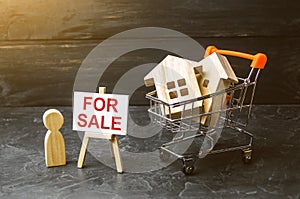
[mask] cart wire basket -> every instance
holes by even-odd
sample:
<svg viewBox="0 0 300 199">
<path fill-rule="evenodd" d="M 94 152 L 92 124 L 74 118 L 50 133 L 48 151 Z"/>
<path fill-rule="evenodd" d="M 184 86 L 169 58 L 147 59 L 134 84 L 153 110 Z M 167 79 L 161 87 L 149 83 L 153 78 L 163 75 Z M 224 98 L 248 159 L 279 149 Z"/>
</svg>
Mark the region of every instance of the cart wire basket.
<svg viewBox="0 0 300 199">
<path fill-rule="evenodd" d="M 251 110 L 257 82 L 261 71 L 265 66 L 267 59 L 266 55 L 261 53 L 254 55 L 227 50 L 220 50 L 213 46 L 210 46 L 206 48 L 205 57 L 215 52 L 224 55 L 237 57 L 252 60 L 250 66 L 250 70 L 246 78 L 238 77 L 238 83 L 232 83 L 228 89 L 223 90 L 193 99 L 171 104 L 166 103 L 158 98 L 155 90 L 146 94 L 146 98 L 150 100 L 150 107 L 148 111 L 152 122 L 162 127 L 173 135 L 171 141 L 163 144 L 160 148 L 160 157 L 163 161 L 171 155 L 182 160 L 183 166 L 183 172 L 188 175 L 193 173 L 194 169 L 194 164 L 197 159 L 205 157 L 206 155 L 239 150 L 242 151 L 244 163 L 249 163 L 252 159 L 253 134 L 244 130 L 247 125 L 250 118 Z M 245 143 L 216 149 L 215 145 L 220 137 L 222 131 L 224 134 L 228 130 L 234 134 L 240 135 L 242 134 L 247 138 Z M 187 151 L 186 148 L 179 150 L 175 147 L 185 142 L 193 143 L 191 142 L 197 138 L 202 138 L 201 146 L 196 153 Z M 211 104 L 210 110 L 205 110 L 205 105 L 208 100 Z"/>
</svg>

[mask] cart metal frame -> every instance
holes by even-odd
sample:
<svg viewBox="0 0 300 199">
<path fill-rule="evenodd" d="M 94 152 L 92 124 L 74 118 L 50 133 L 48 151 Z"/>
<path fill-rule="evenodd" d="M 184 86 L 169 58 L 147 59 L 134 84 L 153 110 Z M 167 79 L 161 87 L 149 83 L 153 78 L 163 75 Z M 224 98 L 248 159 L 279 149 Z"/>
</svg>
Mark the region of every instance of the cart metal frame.
<svg viewBox="0 0 300 199">
<path fill-rule="evenodd" d="M 202 136 L 211 140 L 211 148 L 209 154 L 216 154 L 226 152 L 241 150 L 243 155 L 243 159 L 245 163 L 249 163 L 252 159 L 253 134 L 243 129 L 248 125 L 250 118 L 253 100 L 258 79 L 261 71 L 264 67 L 266 63 L 266 55 L 259 53 L 255 55 L 226 50 L 219 50 L 213 46 L 209 46 L 206 50 L 205 57 L 214 52 L 216 52 L 220 54 L 244 58 L 252 60 L 250 72 L 246 78 L 238 77 L 239 82 L 231 85 L 228 89 L 223 90 L 193 99 L 172 104 L 166 103 L 157 98 L 155 90 L 146 94 L 146 98 L 150 100 L 150 107 L 148 111 L 152 121 L 170 131 L 175 135 L 171 141 L 164 144 L 160 147 L 160 153 L 162 160 L 167 156 L 172 155 L 182 160 L 183 166 L 183 172 L 188 175 L 193 173 L 194 169 L 194 164 L 196 160 L 202 154 L 178 154 L 169 147 L 184 141 L 197 138 Z M 249 138 L 246 144 L 218 149 L 214 149 L 213 139 L 210 135 L 217 130 L 221 130 L 225 128 L 233 130 L 237 133 L 246 135 Z M 204 113 L 204 109 L 203 105 L 205 100 L 210 100 L 214 103 L 212 105 L 220 108 L 216 110 L 212 110 Z M 174 109 L 180 107 L 181 113 L 172 113 Z M 204 123 L 200 122 L 204 116 L 209 122 Z M 218 118 L 217 123 L 212 124 L 212 118 Z M 196 104 L 202 104 L 202 107 L 197 107 Z M 214 104 L 216 101 L 223 104 Z"/>
</svg>

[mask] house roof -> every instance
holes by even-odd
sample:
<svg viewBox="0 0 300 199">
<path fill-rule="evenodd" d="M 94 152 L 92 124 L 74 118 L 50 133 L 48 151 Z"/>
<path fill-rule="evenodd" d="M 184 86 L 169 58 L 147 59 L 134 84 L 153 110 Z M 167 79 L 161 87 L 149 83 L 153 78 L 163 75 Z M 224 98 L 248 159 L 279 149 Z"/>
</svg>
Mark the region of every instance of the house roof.
<svg viewBox="0 0 300 199">
<path fill-rule="evenodd" d="M 163 59 L 157 66 L 144 77 L 145 84 L 147 87 L 155 85 L 155 81 L 158 81 L 162 83 L 166 83 L 167 80 L 174 80 L 176 76 L 180 76 L 184 75 L 183 71 L 184 72 L 188 70 L 193 70 L 194 67 L 197 67 L 198 63 L 199 62 L 192 61 L 178 57 L 171 55 L 169 55 Z"/>
<path fill-rule="evenodd" d="M 236 83 L 238 83 L 238 80 L 231 66 L 226 57 L 217 53 L 213 53 L 198 63 L 204 67 L 202 70 L 207 72 L 207 71 L 211 70 L 217 73 L 221 79 L 228 80 L 230 80 Z M 214 67 L 216 70 L 211 69 L 211 67 Z"/>
</svg>

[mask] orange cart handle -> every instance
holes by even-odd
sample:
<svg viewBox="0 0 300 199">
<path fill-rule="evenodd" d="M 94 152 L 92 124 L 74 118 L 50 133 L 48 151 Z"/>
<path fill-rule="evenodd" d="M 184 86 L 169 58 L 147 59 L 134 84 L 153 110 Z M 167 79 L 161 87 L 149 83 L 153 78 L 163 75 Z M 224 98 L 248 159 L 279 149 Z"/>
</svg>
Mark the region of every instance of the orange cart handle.
<svg viewBox="0 0 300 199">
<path fill-rule="evenodd" d="M 215 52 L 221 54 L 225 55 L 238 57 L 246 59 L 252 60 L 252 63 L 249 65 L 253 68 L 264 69 L 265 65 L 267 61 L 267 57 L 266 55 L 262 53 L 258 53 L 254 55 L 249 54 L 240 52 L 233 51 L 227 50 L 220 50 L 218 49 L 214 46 L 208 46 L 206 49 L 206 51 L 204 57 L 206 57 Z"/>
</svg>

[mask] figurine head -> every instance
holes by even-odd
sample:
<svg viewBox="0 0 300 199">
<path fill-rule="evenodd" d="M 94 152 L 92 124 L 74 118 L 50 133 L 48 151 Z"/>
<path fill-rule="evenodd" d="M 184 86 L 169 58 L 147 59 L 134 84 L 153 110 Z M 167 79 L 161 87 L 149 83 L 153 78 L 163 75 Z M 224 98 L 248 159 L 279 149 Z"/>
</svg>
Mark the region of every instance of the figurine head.
<svg viewBox="0 0 300 199">
<path fill-rule="evenodd" d="M 58 110 L 54 109 L 48 109 L 43 115 L 43 121 L 44 125 L 48 130 L 53 131 L 58 131 L 62 126 L 64 122 L 64 120 L 63 116 Z"/>
</svg>

